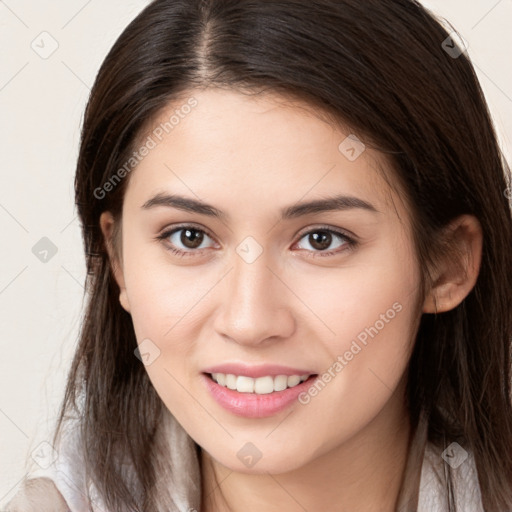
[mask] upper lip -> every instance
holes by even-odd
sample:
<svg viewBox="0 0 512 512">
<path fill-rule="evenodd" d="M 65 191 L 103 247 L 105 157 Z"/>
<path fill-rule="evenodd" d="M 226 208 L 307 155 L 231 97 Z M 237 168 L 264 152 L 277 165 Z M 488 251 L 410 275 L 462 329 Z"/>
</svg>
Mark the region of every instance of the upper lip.
<svg viewBox="0 0 512 512">
<path fill-rule="evenodd" d="M 248 365 L 241 363 L 226 363 L 218 365 L 212 366 L 203 370 L 204 373 L 214 373 L 233 374 L 239 376 L 245 376 L 255 378 L 267 376 L 290 375 L 312 375 L 315 373 L 305 369 L 293 368 L 285 366 L 269 364 L 259 365 Z"/>
</svg>

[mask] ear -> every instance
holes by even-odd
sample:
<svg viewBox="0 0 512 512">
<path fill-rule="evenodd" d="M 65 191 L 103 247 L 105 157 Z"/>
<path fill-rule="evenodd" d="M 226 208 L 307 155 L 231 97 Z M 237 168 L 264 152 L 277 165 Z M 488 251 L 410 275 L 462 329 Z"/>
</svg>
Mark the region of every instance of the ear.
<svg viewBox="0 0 512 512">
<path fill-rule="evenodd" d="M 462 215 L 451 222 L 445 229 L 446 243 L 456 251 L 451 255 L 444 255 L 442 261 L 438 265 L 434 279 L 434 285 L 426 299 L 423 306 L 423 313 L 436 313 L 448 311 L 459 305 L 472 290 L 477 280 L 480 268 L 482 251 L 483 237 L 481 225 L 477 218 L 471 215 Z"/>
<path fill-rule="evenodd" d="M 118 257 L 114 248 L 114 242 L 113 237 L 115 221 L 110 211 L 105 211 L 100 216 L 100 227 L 103 234 L 113 275 L 120 289 L 120 294 L 119 299 L 122 306 L 128 313 L 130 313 L 130 309 L 128 297 L 126 291 L 122 262 Z"/>
</svg>

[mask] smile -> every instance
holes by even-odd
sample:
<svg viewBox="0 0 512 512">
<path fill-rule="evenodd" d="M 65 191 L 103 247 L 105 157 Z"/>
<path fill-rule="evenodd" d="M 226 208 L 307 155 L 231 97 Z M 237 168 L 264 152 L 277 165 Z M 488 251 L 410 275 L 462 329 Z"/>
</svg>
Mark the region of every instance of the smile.
<svg viewBox="0 0 512 512">
<path fill-rule="evenodd" d="M 311 376 L 307 374 L 301 376 L 297 375 L 291 375 L 265 376 L 257 378 L 253 378 L 241 375 L 239 376 L 233 374 L 213 373 L 210 377 L 220 385 L 229 389 L 244 393 L 267 394 L 277 391 L 282 391 L 296 386 Z"/>
<path fill-rule="evenodd" d="M 232 414 L 247 418 L 262 418 L 274 415 L 288 408 L 296 401 L 301 393 L 306 391 L 314 382 L 318 375 L 293 375 L 287 376 L 279 375 L 275 377 L 269 376 L 254 378 L 243 376 L 237 376 L 233 374 L 201 373 L 201 380 L 205 386 L 208 393 L 216 403 Z M 285 382 L 284 377 L 286 377 L 286 386 L 282 389 Z M 234 386 L 232 390 L 228 385 Z M 242 391 L 238 391 L 239 385 Z M 290 385 L 287 383 L 290 378 Z"/>
</svg>

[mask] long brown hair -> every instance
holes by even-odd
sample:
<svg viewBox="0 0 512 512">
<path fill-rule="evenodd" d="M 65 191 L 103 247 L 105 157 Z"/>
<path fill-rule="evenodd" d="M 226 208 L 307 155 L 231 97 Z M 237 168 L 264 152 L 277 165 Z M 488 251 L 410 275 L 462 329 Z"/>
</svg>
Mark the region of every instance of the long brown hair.
<svg viewBox="0 0 512 512">
<path fill-rule="evenodd" d="M 86 108 L 75 180 L 76 202 L 82 226 L 87 265 L 87 305 L 60 412 L 54 443 L 65 417 L 73 408 L 78 411 L 87 473 L 111 510 L 160 511 L 154 460 L 166 461 L 167 453 L 155 449 L 155 433 L 165 407 L 150 382 L 146 370 L 133 353 L 137 345 L 131 318 L 122 308 L 99 224 L 100 213 L 108 209 L 119 221 L 128 175 L 105 194 L 105 186 L 129 159 L 144 126 L 168 104 L 196 88 L 216 86 L 243 91 L 275 91 L 311 103 L 341 119 L 359 138 L 388 155 L 395 181 L 401 184 L 411 207 L 414 242 L 422 272 L 421 292 L 427 293 L 431 284 L 429 272 L 444 246 L 438 242 L 442 228 L 460 214 L 474 214 L 482 224 L 484 241 L 480 273 L 474 289 L 458 307 L 442 314 L 423 314 L 407 376 L 407 400 L 413 427 L 422 414 L 428 419 L 428 440 L 436 444 L 455 441 L 474 454 L 485 511 L 512 509 L 512 419 L 511 392 L 512 290 L 512 220 L 507 194 L 509 169 L 502 154 L 479 82 L 467 54 L 447 51 L 448 29 L 415 0 L 155 0 L 136 17 L 120 36 L 101 66 Z M 123 455 L 134 470 L 135 483 L 126 481 L 117 452 Z M 83 405 L 76 403 L 83 390 Z"/>
</svg>

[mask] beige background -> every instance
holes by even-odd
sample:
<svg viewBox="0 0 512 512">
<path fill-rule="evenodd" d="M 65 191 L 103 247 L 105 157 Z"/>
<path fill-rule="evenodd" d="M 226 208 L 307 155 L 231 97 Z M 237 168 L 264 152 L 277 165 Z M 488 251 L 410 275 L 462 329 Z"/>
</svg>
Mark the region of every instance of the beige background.
<svg viewBox="0 0 512 512">
<path fill-rule="evenodd" d="M 101 62 L 122 30 L 145 5 L 147 1 L 105 0 L 66 0 L 54 1 L 0 0 L 0 135 L 1 147 L 0 186 L 0 231 L 2 238 L 0 257 L 0 452 L 0 506 L 10 499 L 24 473 L 24 459 L 38 444 L 48 438 L 48 425 L 54 420 L 62 395 L 64 383 L 77 338 L 82 302 L 85 268 L 80 231 L 74 207 L 73 182 L 82 114 L 89 91 Z M 509 62 L 512 45 L 512 0 L 428 0 L 427 6 L 450 21 L 469 43 L 469 54 L 475 65 L 501 137 L 503 148 L 510 161 L 512 127 L 512 71 Z M 31 249 L 43 237 L 48 237 L 57 248 L 57 253 L 46 263 L 38 261 Z M 47 59 L 42 59 L 30 45 L 44 31 L 48 32 L 45 48 L 58 44 L 57 50 Z"/>
</svg>

